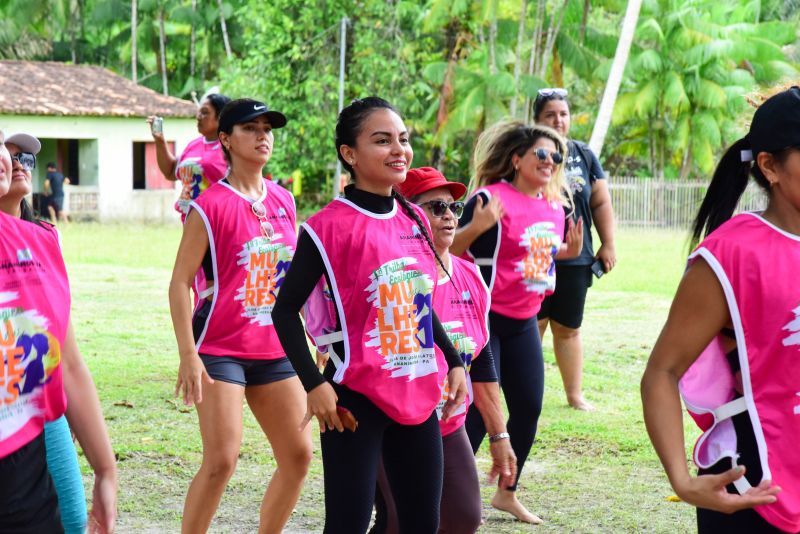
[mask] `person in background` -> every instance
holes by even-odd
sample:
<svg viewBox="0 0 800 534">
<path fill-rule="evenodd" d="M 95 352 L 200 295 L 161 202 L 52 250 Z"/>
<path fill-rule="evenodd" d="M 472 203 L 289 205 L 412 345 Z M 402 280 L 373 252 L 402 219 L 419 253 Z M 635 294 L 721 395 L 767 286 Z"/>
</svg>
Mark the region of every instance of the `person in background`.
<svg viewBox="0 0 800 534">
<path fill-rule="evenodd" d="M 47 172 L 44 184 L 44 193 L 48 200 L 48 209 L 51 220 L 54 224 L 58 221 L 68 222 L 68 217 L 66 213 L 63 209 L 64 199 L 64 185 L 68 185 L 70 182 L 69 178 L 64 177 L 62 173 L 58 171 L 55 163 L 51 162 L 47 164 Z"/>
<path fill-rule="evenodd" d="M 534 119 L 536 123 L 551 127 L 567 140 L 568 153 L 565 163 L 565 179 L 572 196 L 573 218 L 584 222 L 584 245 L 580 255 L 572 259 L 556 259 L 556 276 L 558 281 L 554 293 L 545 299 L 538 314 L 540 337 L 544 337 L 548 324 L 552 332 L 554 353 L 562 378 L 569 406 L 581 410 L 592 410 L 593 406 L 585 400 L 582 388 L 582 375 L 584 354 L 580 328 L 582 324 L 587 291 L 592 284 L 592 264 L 598 260 L 603 272 L 610 272 L 616 264 L 616 253 L 614 239 L 614 214 L 605 174 L 597 157 L 587 145 L 569 138 L 571 119 L 566 89 L 557 88 L 540 90 L 534 103 Z M 594 253 L 592 232 L 594 224 L 601 242 L 600 248 Z"/>
<path fill-rule="evenodd" d="M 566 153 L 566 143 L 558 133 L 546 126 L 530 126 L 514 121 L 503 121 L 481 133 L 475 148 L 473 181 L 479 188 L 468 200 L 451 248 L 451 254 L 467 254 L 479 267 L 491 294 L 489 321 L 491 352 L 509 413 L 507 425 L 511 444 L 517 459 L 516 477 L 512 485 L 498 487 L 491 503 L 497 509 L 508 512 L 521 521 L 537 524 L 543 521 L 527 510 L 517 497 L 517 485 L 536 435 L 544 391 L 544 364 L 536 317 L 542 301 L 556 286 L 555 258 L 572 258 L 579 254 L 583 245 L 582 222 L 565 221 L 565 207 L 569 202 L 565 189 L 562 164 Z M 488 431 L 480 408 L 467 413 L 466 427 L 474 452 L 478 450 Z M 493 211 L 492 202 L 499 198 L 499 220 L 493 223 L 484 211 Z"/>
<path fill-rule="evenodd" d="M 183 221 L 188 212 L 190 203 L 211 185 L 222 179 L 226 174 L 228 167 L 218 137 L 219 115 L 224 106 L 231 100 L 227 97 L 219 94 L 209 94 L 202 99 L 196 113 L 197 129 L 200 136 L 189 143 L 178 158 L 171 152 L 163 134 L 164 122 L 154 115 L 147 118 L 156 147 L 157 163 L 165 178 L 172 181 L 180 180 L 183 186 L 180 196 L 175 205 L 176 210 L 180 212 Z M 161 126 L 154 128 L 154 123 L 161 122 Z"/>
</svg>

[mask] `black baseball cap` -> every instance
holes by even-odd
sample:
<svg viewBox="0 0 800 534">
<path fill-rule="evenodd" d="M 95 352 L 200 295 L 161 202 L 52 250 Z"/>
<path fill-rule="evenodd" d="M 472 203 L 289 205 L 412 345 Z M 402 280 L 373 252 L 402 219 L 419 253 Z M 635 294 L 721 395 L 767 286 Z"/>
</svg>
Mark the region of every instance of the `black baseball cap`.
<svg viewBox="0 0 800 534">
<path fill-rule="evenodd" d="M 231 132 L 234 125 L 248 122 L 260 116 L 265 116 L 274 130 L 285 126 L 287 122 L 286 116 L 281 112 L 269 110 L 265 103 L 252 99 L 237 99 L 229 102 L 225 105 L 220 113 L 219 121 L 218 132 Z"/>
<path fill-rule="evenodd" d="M 761 104 L 754 114 L 750 129 L 746 137 L 751 147 L 753 158 L 760 152 L 766 152 L 775 153 L 787 148 L 800 146 L 800 87 L 793 86 L 788 89 L 774 95 Z"/>
</svg>

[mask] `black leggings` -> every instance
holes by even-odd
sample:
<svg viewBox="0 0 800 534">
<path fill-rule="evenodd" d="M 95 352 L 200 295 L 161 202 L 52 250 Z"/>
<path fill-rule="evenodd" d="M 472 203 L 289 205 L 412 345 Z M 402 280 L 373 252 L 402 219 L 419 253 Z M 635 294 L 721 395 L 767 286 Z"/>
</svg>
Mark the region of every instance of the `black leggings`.
<svg viewBox="0 0 800 534">
<path fill-rule="evenodd" d="M 402 425 L 392 420 L 363 395 L 343 386 L 332 383 L 338 397 L 338 404 L 351 411 L 358 422 L 356 432 L 328 430 L 320 435 L 324 472 L 325 502 L 325 534 L 364 534 L 368 529 L 373 507 L 379 461 L 382 457 L 393 496 L 396 504 L 401 534 L 435 534 L 438 528 L 443 472 L 442 439 L 435 410 L 426 421 L 418 425 Z"/>
<path fill-rule="evenodd" d="M 544 384 L 544 367 L 541 343 L 536 316 L 525 320 L 514 319 L 490 311 L 489 318 L 491 347 L 497 374 L 504 396 L 509 414 L 507 425 L 511 446 L 517 458 L 517 471 L 515 483 L 507 489 L 515 491 L 525 462 L 533 444 L 542 407 Z M 486 430 L 481 415 L 477 409 L 470 409 L 466 419 L 466 427 L 474 453 L 478 450 L 486 434 Z"/>
</svg>

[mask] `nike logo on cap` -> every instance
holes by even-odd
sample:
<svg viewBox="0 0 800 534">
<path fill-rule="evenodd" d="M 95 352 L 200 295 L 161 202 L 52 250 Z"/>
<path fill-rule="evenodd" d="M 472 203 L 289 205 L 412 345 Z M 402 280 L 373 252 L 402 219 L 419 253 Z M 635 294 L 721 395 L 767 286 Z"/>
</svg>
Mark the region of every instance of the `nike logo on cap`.
<svg viewBox="0 0 800 534">
<path fill-rule="evenodd" d="M 254 105 L 254 110 L 258 111 L 267 109 L 266 108 L 266 106 L 258 106 Z"/>
</svg>

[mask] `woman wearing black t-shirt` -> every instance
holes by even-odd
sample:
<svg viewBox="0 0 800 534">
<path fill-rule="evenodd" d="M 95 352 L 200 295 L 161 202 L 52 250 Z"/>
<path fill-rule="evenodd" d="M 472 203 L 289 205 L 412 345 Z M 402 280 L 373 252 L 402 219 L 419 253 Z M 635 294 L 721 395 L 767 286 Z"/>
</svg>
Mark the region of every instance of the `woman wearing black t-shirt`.
<svg viewBox="0 0 800 534">
<path fill-rule="evenodd" d="M 556 275 L 558 282 L 554 293 L 545 299 L 538 315 L 540 334 L 542 338 L 549 323 L 553 337 L 554 352 L 562 377 L 569 405 L 579 410 L 592 410 L 593 406 L 584 399 L 582 387 L 583 346 L 580 331 L 587 291 L 593 282 L 591 266 L 597 259 L 601 263 L 603 271 L 607 273 L 615 266 L 616 258 L 614 239 L 614 217 L 610 194 L 603 170 L 597 157 L 587 145 L 569 138 L 570 112 L 566 89 L 541 89 L 534 103 L 534 119 L 536 123 L 551 127 L 568 140 L 568 153 L 565 166 L 566 181 L 571 189 L 576 222 L 582 218 L 584 226 L 584 244 L 582 252 L 576 259 L 556 260 Z M 594 252 L 591 227 L 594 223 L 602 245 Z"/>
</svg>

